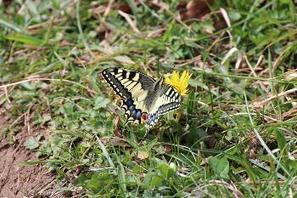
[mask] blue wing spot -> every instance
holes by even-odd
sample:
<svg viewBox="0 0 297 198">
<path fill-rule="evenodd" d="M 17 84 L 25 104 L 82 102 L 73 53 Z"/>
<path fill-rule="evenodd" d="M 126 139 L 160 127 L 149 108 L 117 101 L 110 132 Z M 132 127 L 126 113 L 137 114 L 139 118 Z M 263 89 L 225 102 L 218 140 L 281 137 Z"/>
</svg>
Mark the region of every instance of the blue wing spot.
<svg viewBox="0 0 297 198">
<path fill-rule="evenodd" d="M 134 110 L 131 111 L 131 116 L 132 114 L 133 118 L 135 118 L 136 112 L 135 108 Z"/>
<path fill-rule="evenodd" d="M 136 109 L 134 102 L 131 98 L 124 101 L 123 99 L 124 104 L 123 107 L 128 107 L 124 109 L 128 110 L 127 111 L 127 113 L 126 113 L 128 117 L 128 119 L 131 118 L 133 118 L 133 120 L 138 120 L 140 124 L 141 120 L 142 111 L 140 109 Z"/>
<path fill-rule="evenodd" d="M 158 114 L 150 114 L 148 115 L 148 119 L 147 123 L 149 126 L 153 126 L 154 125 L 158 122 L 159 116 Z"/>
<path fill-rule="evenodd" d="M 127 99 L 126 104 L 129 108 L 131 105 L 133 105 L 133 100 L 131 99 Z"/>
<path fill-rule="evenodd" d="M 134 105 L 131 105 L 129 108 L 130 111 L 133 111 L 135 109 Z"/>
<path fill-rule="evenodd" d="M 141 119 L 141 114 L 142 114 L 140 110 L 139 109 L 136 113 L 135 118 L 137 119 Z"/>
</svg>

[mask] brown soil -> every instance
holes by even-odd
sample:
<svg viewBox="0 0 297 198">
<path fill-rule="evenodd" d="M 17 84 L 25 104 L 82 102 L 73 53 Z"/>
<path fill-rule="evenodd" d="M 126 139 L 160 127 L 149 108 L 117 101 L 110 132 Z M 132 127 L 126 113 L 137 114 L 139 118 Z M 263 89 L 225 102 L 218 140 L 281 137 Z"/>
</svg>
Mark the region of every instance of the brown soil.
<svg viewBox="0 0 297 198">
<path fill-rule="evenodd" d="M 10 198 L 19 197 L 51 197 L 55 196 L 56 188 L 57 186 L 54 175 L 40 165 L 24 165 L 24 162 L 28 160 L 36 160 L 37 158 L 34 152 L 29 150 L 24 147 L 24 143 L 27 138 L 31 136 L 35 136 L 38 132 L 28 132 L 28 130 L 25 126 L 23 130 L 22 130 L 14 136 L 14 145 L 9 144 L 5 139 L 0 140 L 0 168 L 2 169 L 0 172 L 0 197 L 6 197 Z M 0 130 L 4 126 L 6 121 L 6 117 L 0 112 Z"/>
</svg>

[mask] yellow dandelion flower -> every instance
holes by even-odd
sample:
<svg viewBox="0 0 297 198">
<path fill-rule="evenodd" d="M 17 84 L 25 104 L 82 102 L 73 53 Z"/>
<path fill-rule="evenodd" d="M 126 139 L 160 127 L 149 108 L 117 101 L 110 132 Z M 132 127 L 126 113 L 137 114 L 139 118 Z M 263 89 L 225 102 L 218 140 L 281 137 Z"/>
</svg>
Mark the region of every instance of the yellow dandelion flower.
<svg viewBox="0 0 297 198">
<path fill-rule="evenodd" d="M 187 88 L 189 84 L 189 79 L 190 79 L 192 74 L 190 72 L 184 71 L 180 76 L 180 73 L 176 71 L 172 71 L 174 72 L 170 75 L 169 76 L 165 76 L 165 83 L 166 83 L 174 87 L 179 93 L 182 96 L 186 95 L 187 91 L 188 91 Z"/>
</svg>

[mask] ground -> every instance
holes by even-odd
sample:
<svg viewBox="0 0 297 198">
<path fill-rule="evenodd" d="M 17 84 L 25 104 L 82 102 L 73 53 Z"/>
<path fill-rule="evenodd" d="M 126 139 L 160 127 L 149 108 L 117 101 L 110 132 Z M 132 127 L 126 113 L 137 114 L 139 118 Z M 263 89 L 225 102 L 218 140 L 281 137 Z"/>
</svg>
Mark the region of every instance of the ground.
<svg viewBox="0 0 297 198">
<path fill-rule="evenodd" d="M 56 185 L 55 175 L 41 165 L 31 165 L 25 164 L 26 161 L 31 160 L 37 160 L 36 153 L 32 151 L 25 148 L 24 143 L 28 137 L 36 135 L 41 132 L 39 131 L 29 133 L 25 127 L 18 133 L 14 137 L 14 144 L 9 144 L 6 139 L 0 140 L 0 166 L 2 170 L 0 176 L 0 197 L 20 197 L 38 195 L 42 196 L 49 195 L 53 195 L 56 191 Z M 0 120 L 0 127 L 2 129 L 7 117 L 5 116 L 3 111 L 1 111 Z"/>
</svg>

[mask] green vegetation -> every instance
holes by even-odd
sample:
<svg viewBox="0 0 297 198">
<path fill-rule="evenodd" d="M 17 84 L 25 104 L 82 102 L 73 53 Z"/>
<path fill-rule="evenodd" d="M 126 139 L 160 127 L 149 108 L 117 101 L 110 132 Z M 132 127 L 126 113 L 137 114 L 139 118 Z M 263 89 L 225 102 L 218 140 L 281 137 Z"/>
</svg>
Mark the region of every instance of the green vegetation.
<svg viewBox="0 0 297 198">
<path fill-rule="evenodd" d="M 57 179 L 83 188 L 83 194 L 91 196 L 145 197 L 168 196 L 215 196 L 278 197 L 297 196 L 297 139 L 296 114 L 297 68 L 297 17 L 296 6 L 292 0 L 251 1 L 247 0 L 216 1 L 211 6 L 211 11 L 199 20 L 194 16 L 186 20 L 179 19 L 178 0 L 164 1 L 156 5 L 148 1 L 70 1 L 66 0 L 36 1 L 17 1 L 0 7 L 0 50 L 1 110 L 5 110 L 7 120 L 1 129 L 0 138 L 14 145 L 14 136 L 27 126 L 33 131 L 47 131 L 49 136 L 41 135 L 29 137 L 23 145 L 38 153 L 39 159 L 30 163 L 41 164 L 55 173 Z M 117 98 L 100 75 L 102 69 L 115 66 L 141 71 L 156 78 L 172 71 L 189 70 L 192 74 L 190 90 L 179 110 L 161 118 L 157 126 L 145 137 L 145 126 L 121 125 L 124 138 L 115 136 L 115 122 L 118 114 L 124 124 L 124 114 L 116 105 Z M 225 18 L 220 14 L 223 7 L 227 14 Z M 127 15 L 119 9 L 130 8 Z M 229 18 L 231 26 L 225 26 Z M 217 23 L 224 27 L 218 28 Z"/>
</svg>

